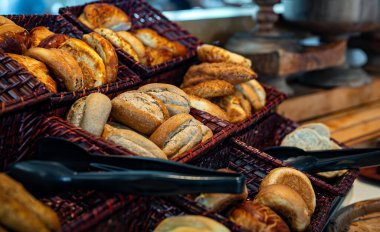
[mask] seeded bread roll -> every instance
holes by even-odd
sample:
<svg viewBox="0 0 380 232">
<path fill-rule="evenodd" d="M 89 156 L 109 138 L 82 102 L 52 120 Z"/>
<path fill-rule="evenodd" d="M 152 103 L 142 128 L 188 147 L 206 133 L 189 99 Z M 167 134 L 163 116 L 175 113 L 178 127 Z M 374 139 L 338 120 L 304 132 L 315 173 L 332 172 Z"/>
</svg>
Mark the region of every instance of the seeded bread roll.
<svg viewBox="0 0 380 232">
<path fill-rule="evenodd" d="M 184 152 L 190 149 L 202 141 L 202 130 L 200 126 L 198 121 L 188 114 L 183 113 L 173 116 L 159 126 L 155 132 L 150 136 L 150 140 L 160 147 L 169 158 L 174 158 Z"/>
<path fill-rule="evenodd" d="M 95 135 L 100 136 L 107 121 L 111 111 L 111 102 L 109 98 L 105 95 L 100 93 L 93 93 L 85 97 L 81 98 L 76 101 L 72 106 L 70 110 L 67 115 L 67 120 L 74 125 L 80 127 L 89 132 Z"/>
<path fill-rule="evenodd" d="M 183 91 L 189 94 L 204 98 L 211 98 L 224 96 L 233 94 L 235 91 L 234 86 L 228 82 L 223 80 L 209 80 L 211 81 L 207 81 L 197 84 L 198 85 L 188 87 L 183 89 Z"/>
<path fill-rule="evenodd" d="M 169 112 L 170 116 L 181 113 L 190 113 L 190 103 L 187 95 L 184 91 L 173 85 L 157 83 L 149 84 L 142 86 L 137 90 L 145 92 L 148 94 L 158 98 L 164 103 L 167 108 Z"/>
<path fill-rule="evenodd" d="M 155 97 L 143 92 L 139 91 L 129 91 L 119 95 L 112 100 L 112 110 L 111 115 L 118 121 L 132 128 L 141 133 L 148 135 L 152 134 L 161 124 L 169 118 L 169 113 L 166 107 L 161 100 Z"/>
</svg>

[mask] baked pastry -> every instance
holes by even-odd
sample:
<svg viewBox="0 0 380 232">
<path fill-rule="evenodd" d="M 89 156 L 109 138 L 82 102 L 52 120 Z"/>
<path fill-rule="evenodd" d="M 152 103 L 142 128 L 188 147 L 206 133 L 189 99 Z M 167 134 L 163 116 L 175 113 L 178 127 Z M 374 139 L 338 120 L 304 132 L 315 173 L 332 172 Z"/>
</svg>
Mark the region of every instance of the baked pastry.
<svg viewBox="0 0 380 232">
<path fill-rule="evenodd" d="M 103 132 L 102 137 L 107 140 L 126 148 L 131 151 L 140 156 L 155 158 L 167 159 L 165 153 L 155 144 L 145 137 L 141 135 L 130 129 L 121 128 L 118 126 L 116 127 L 112 124 L 105 124 Z"/>
<path fill-rule="evenodd" d="M 177 42 L 171 41 L 168 39 L 160 35 L 155 31 L 149 28 L 141 28 L 143 29 L 138 29 L 135 33 L 136 36 L 141 42 L 142 40 L 143 44 L 149 47 L 154 48 L 166 49 L 173 53 L 175 57 L 176 56 L 182 56 L 187 54 L 187 50 L 185 46 Z"/>
<path fill-rule="evenodd" d="M 190 149 L 202 141 L 202 131 L 198 121 L 189 114 L 182 113 L 171 117 L 160 125 L 153 133 L 150 137 L 150 140 L 160 147 L 166 155 L 170 158 L 174 158 L 184 152 Z"/>
<path fill-rule="evenodd" d="M 166 107 L 161 100 L 155 97 L 143 92 L 139 91 L 129 91 L 119 95 L 112 100 L 112 110 L 111 115 L 118 121 L 132 128 L 137 131 L 142 133 L 148 135 L 152 134 L 161 124 L 169 118 L 169 113 Z"/>
<path fill-rule="evenodd" d="M 119 48 L 123 51 L 130 55 L 135 61 L 140 62 L 139 56 L 130 44 L 119 36 L 118 34 L 110 29 L 106 28 L 98 28 L 94 30 L 94 31 L 98 33 L 104 37 L 111 42 L 114 46 Z"/>
<path fill-rule="evenodd" d="M 229 232 L 230 230 L 223 225 L 209 218 L 203 216 L 193 215 L 185 215 L 183 216 L 174 216 L 166 219 L 160 222 L 158 226 L 154 230 L 154 232 Z"/>
<path fill-rule="evenodd" d="M 69 36 L 61 34 L 54 34 L 50 36 L 49 36 L 44 39 L 39 43 L 38 47 L 47 48 L 58 48 L 65 42 L 70 38 Z"/>
<path fill-rule="evenodd" d="M 27 30 L 24 28 L 17 25 L 10 20 L 5 18 L 6 17 L 1 16 L 3 24 L 0 24 L 0 50 L 3 50 L 3 52 L 13 53 L 17 54 L 21 54 L 23 53 L 30 47 L 31 43 L 30 36 Z"/>
<path fill-rule="evenodd" d="M 281 143 L 281 146 L 286 146 L 297 147 L 302 149 L 306 151 L 315 150 L 327 150 L 331 148 L 331 144 L 329 139 L 324 137 L 319 136 L 319 135 L 315 130 L 308 128 L 299 128 L 301 129 L 297 129 L 285 136 Z"/>
<path fill-rule="evenodd" d="M 81 69 L 83 74 L 84 82 L 85 87 L 90 88 L 97 87 L 107 83 L 107 78 L 105 66 L 101 58 L 95 50 L 91 48 L 88 44 L 81 40 L 73 38 L 70 38 L 64 43 L 59 47 L 60 49 L 68 52 L 78 63 Z"/>
<path fill-rule="evenodd" d="M 106 72 L 106 82 L 109 83 L 115 82 L 117 78 L 118 66 L 118 58 L 115 50 L 111 43 L 106 39 L 100 35 L 94 32 L 84 35 L 82 39 L 95 50 L 102 59 L 105 66 Z"/>
<path fill-rule="evenodd" d="M 223 110 L 217 105 L 206 99 L 191 95 L 188 95 L 190 101 L 190 105 L 191 107 L 208 113 L 223 120 L 227 121 L 229 120 L 228 117 L 227 113 Z"/>
<path fill-rule="evenodd" d="M 257 203 L 252 201 L 246 201 L 233 209 L 229 216 L 230 220 L 240 226 L 246 231 L 250 231 L 254 232 L 258 231 L 263 232 L 291 232 L 288 226 L 283 220 L 283 219 L 272 210 L 268 207 Z"/>
<path fill-rule="evenodd" d="M 240 55 L 231 52 L 219 47 L 207 44 L 200 45 L 197 49 L 198 58 L 203 62 L 212 63 L 218 63 L 222 62 L 238 64 L 246 67 L 250 68 L 252 64 L 250 60 Z"/>
<path fill-rule="evenodd" d="M 45 64 L 39 61 L 27 56 L 20 55 L 8 53 L 7 55 L 18 62 L 20 64 L 32 74 L 41 82 L 45 85 L 48 90 L 54 93 L 57 93 L 57 88 L 56 83 L 53 78 L 49 75 L 49 71 Z"/>
<path fill-rule="evenodd" d="M 308 177 L 303 173 L 295 169 L 286 167 L 283 167 L 274 169 L 266 175 L 262 182 L 261 181 L 260 190 L 267 186 L 275 184 L 280 184 L 287 185 L 301 195 L 308 207 L 308 211 L 309 215 L 312 215 L 315 209 L 316 205 L 316 198 L 314 190 L 312 185 Z"/>
<path fill-rule="evenodd" d="M 239 98 L 235 95 L 230 95 L 217 99 L 214 100 L 222 109 L 226 111 L 228 117 L 228 121 L 235 123 L 242 121 L 248 118 L 251 114 L 251 112 L 246 112 L 246 110 L 248 110 L 243 108 Z"/>
<path fill-rule="evenodd" d="M 118 31 L 117 34 L 118 35 L 124 40 L 130 44 L 135 52 L 136 52 L 139 58 L 139 60 L 143 62 L 144 63 L 143 61 L 146 60 L 145 47 L 141 41 L 135 36 L 131 33 L 126 31 Z"/>
<path fill-rule="evenodd" d="M 145 52 L 146 56 L 144 62 L 145 62 L 147 66 L 155 66 L 161 64 L 170 60 L 174 58 L 174 57 L 173 53 L 166 49 L 159 48 L 155 49 L 155 48 L 146 47 Z"/>
<path fill-rule="evenodd" d="M 223 80 L 228 82 L 234 85 L 245 82 L 257 77 L 257 74 L 251 69 L 240 65 L 229 63 L 201 63 L 203 64 L 195 65 L 191 66 L 185 75 L 183 82 L 181 87 L 185 88 L 186 87 L 191 86 L 210 80 Z"/>
<path fill-rule="evenodd" d="M 187 95 L 184 91 L 173 85 L 160 83 L 151 83 L 153 84 L 148 84 L 141 87 L 137 90 L 144 92 L 157 98 L 161 100 L 165 105 L 169 112 L 170 116 L 181 113 L 190 113 L 190 103 Z"/>
<path fill-rule="evenodd" d="M 54 35 L 55 33 L 51 31 L 46 27 L 42 26 L 39 26 L 34 28 L 30 31 L 31 43 L 31 47 L 38 47 L 42 40 L 43 40 L 50 36 Z"/>
<path fill-rule="evenodd" d="M 132 25 L 129 18 L 127 14 L 126 14 L 120 9 L 110 4 L 104 3 L 92 3 L 94 4 L 89 4 L 85 6 L 83 12 L 78 19 L 85 25 L 89 28 L 92 29 L 103 27 L 108 28 L 115 31 L 120 31 L 129 30 Z"/>
<path fill-rule="evenodd" d="M 42 62 L 47 65 L 54 74 L 55 78 L 58 82 L 62 88 L 66 88 L 69 91 L 75 91 L 84 88 L 82 71 L 77 61 L 67 52 L 63 50 L 54 48 L 48 49 L 35 47 L 30 49 L 25 54 Z"/>
<path fill-rule="evenodd" d="M 67 121 L 74 125 L 82 128 L 92 134 L 99 136 L 102 134 L 104 126 L 107 121 L 111 111 L 111 102 L 109 98 L 105 95 L 100 93 L 93 93 L 85 97 L 78 99 L 72 106 L 67 115 Z"/>
<path fill-rule="evenodd" d="M 250 102 L 252 106 L 255 110 L 259 110 L 265 106 L 266 102 L 266 94 L 265 90 L 260 84 L 257 80 L 250 80 L 250 81 L 239 84 L 238 84 L 234 87 Z"/>
<path fill-rule="evenodd" d="M 27 192 L 22 185 L 6 175 L 0 173 L 0 223 L 15 231 L 59 231 L 60 227 L 60 223 L 56 214 L 52 209 L 44 205 Z"/>
<path fill-rule="evenodd" d="M 270 208 L 274 211 L 285 220 L 292 231 L 303 231 L 307 228 L 310 223 L 311 216 L 308 212 L 308 207 L 300 195 L 294 190 L 286 185 L 280 184 L 272 184 L 274 185 L 269 185 L 262 188 L 255 197 L 254 202 L 264 205 Z"/>
<path fill-rule="evenodd" d="M 224 96 L 233 94 L 235 91 L 234 86 L 228 82 L 223 80 L 212 80 L 208 81 L 202 82 L 196 85 L 187 87 L 182 90 L 186 92 L 186 93 L 200 97 L 205 98 L 211 98 Z"/>
</svg>

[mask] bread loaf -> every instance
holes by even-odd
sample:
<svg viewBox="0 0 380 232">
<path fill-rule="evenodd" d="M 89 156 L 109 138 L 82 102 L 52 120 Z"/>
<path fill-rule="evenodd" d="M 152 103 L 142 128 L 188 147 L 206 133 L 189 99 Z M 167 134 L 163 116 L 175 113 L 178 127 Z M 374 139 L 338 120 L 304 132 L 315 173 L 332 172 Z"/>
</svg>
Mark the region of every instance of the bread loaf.
<svg viewBox="0 0 380 232">
<path fill-rule="evenodd" d="M 257 80 L 250 80 L 250 81 L 239 84 L 238 84 L 234 87 L 249 101 L 253 108 L 253 109 L 258 110 L 262 109 L 265 106 L 266 102 L 266 94 L 265 90 L 260 84 Z"/>
<path fill-rule="evenodd" d="M 219 47 L 207 44 L 200 45 L 197 49 L 198 58 L 203 62 L 214 63 L 218 63 L 222 62 L 238 64 L 246 67 L 250 68 L 252 64 L 250 60 L 240 55 L 231 52 Z"/>
<path fill-rule="evenodd" d="M 224 96 L 233 94 L 235 91 L 234 86 L 228 82 L 223 80 L 210 80 L 208 81 L 202 82 L 196 85 L 184 88 L 183 91 L 184 91 L 189 94 L 204 98 L 211 98 Z"/>
<path fill-rule="evenodd" d="M 190 101 L 190 105 L 191 107 L 208 113 L 223 120 L 228 121 L 229 119 L 227 113 L 217 105 L 206 99 L 191 95 L 188 95 Z"/>
<path fill-rule="evenodd" d="M 50 31 L 47 27 L 41 26 L 37 26 L 39 27 L 34 27 L 30 32 L 31 42 L 31 46 L 34 47 L 38 47 L 41 42 L 42 41 L 48 37 L 54 35 L 54 32 Z"/>
<path fill-rule="evenodd" d="M 182 216 L 176 216 L 168 218 L 160 222 L 160 223 L 154 230 L 154 232 L 231 232 L 225 226 L 209 218 L 203 216 L 191 215 L 186 215 Z"/>
</svg>

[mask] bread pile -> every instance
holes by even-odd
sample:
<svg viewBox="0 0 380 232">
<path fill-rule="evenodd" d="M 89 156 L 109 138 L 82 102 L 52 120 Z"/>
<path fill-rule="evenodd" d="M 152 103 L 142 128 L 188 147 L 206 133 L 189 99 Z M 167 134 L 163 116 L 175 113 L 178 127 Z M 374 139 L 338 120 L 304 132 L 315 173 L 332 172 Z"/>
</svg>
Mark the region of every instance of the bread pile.
<svg viewBox="0 0 380 232">
<path fill-rule="evenodd" d="M 265 106 L 266 102 L 266 93 L 263 87 L 254 78 L 258 77 L 251 67 L 251 61 L 239 55 L 215 46 L 205 44 L 197 48 L 198 57 L 202 62 L 201 64 L 192 66 L 185 75 L 181 87 L 189 96 L 192 107 L 209 113 L 220 118 L 234 123 L 242 121 L 250 117 L 253 112 L 259 110 Z"/>
<path fill-rule="evenodd" d="M 337 149 L 341 149 L 340 146 L 330 139 L 330 129 L 325 125 L 321 123 L 308 123 L 310 124 L 305 124 L 301 126 L 292 132 L 285 136 L 281 143 L 281 146 L 285 146 L 296 147 L 300 148 L 306 151 L 325 150 Z M 337 171 L 332 171 L 316 173 L 320 176 L 327 178 L 332 178 L 339 177 L 345 174 L 348 170 L 341 170 Z"/>
<path fill-rule="evenodd" d="M 177 57 L 186 55 L 188 51 L 185 46 L 177 42 L 168 40 L 168 39 L 160 35 L 155 31 L 149 28 L 142 28 L 131 31 L 132 23 L 129 16 L 120 9 L 110 4 L 102 3 L 95 3 L 84 6 L 83 13 L 78 17 L 79 21 L 92 30 L 93 30 L 101 35 L 113 44 L 113 45 L 129 55 L 137 62 L 149 67 L 155 66 Z"/>
<path fill-rule="evenodd" d="M 196 145 L 207 140 L 213 136 L 213 132 L 207 127 L 190 115 L 190 104 L 187 94 L 175 86 L 167 84 L 159 84 L 157 83 L 144 85 L 137 90 L 127 91 L 117 96 L 111 100 L 105 95 L 98 93 L 91 94 L 76 101 L 72 106 L 66 117 L 69 122 L 97 136 L 101 136 L 105 139 L 124 147 L 140 156 L 167 159 L 172 159 L 187 151 Z M 110 115 L 115 122 L 111 122 L 107 123 Z"/>
<path fill-rule="evenodd" d="M 15 60 L 29 71 L 40 81 L 45 84 L 46 88 L 55 94 L 60 90 L 74 91 L 89 88 L 97 87 L 107 83 L 115 82 L 117 77 L 118 67 L 118 59 L 115 50 L 110 42 L 95 32 L 83 36 L 82 40 L 51 32 L 48 28 L 41 26 L 33 28 L 30 32 L 14 23 L 10 20 L 4 17 L 0 16 L 0 48 L 9 56 Z"/>
</svg>

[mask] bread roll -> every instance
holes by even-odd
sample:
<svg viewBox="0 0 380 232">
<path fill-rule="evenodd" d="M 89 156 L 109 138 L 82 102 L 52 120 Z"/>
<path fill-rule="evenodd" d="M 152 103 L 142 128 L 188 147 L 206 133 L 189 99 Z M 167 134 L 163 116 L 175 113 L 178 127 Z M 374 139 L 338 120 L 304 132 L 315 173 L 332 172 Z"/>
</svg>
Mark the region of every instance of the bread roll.
<svg viewBox="0 0 380 232">
<path fill-rule="evenodd" d="M 9 53 L 7 55 L 18 62 L 20 64 L 32 74 L 41 82 L 45 85 L 47 89 L 54 93 L 58 93 L 56 83 L 53 78 L 49 75 L 49 71 L 45 64 L 39 61 L 34 59 L 27 56 L 18 55 Z"/>
<path fill-rule="evenodd" d="M 321 123 L 308 123 L 300 126 L 299 129 L 302 128 L 308 128 L 313 130 L 318 133 L 321 137 L 324 137 L 330 139 L 330 130 L 325 124 Z"/>
<path fill-rule="evenodd" d="M 227 232 L 231 231 L 223 225 L 209 218 L 203 216 L 193 215 L 186 215 L 182 216 L 174 216 L 161 221 L 159 225 L 154 229 L 154 232 Z"/>
<path fill-rule="evenodd" d="M 281 217 L 268 207 L 251 201 L 246 201 L 235 208 L 230 214 L 229 219 L 233 222 L 240 226 L 246 231 L 274 232 L 290 232 L 288 225 L 283 221 Z"/>
<path fill-rule="evenodd" d="M 34 28 L 30 31 L 31 43 L 31 47 L 38 47 L 42 40 L 43 40 L 50 36 L 54 35 L 54 32 L 50 31 L 47 27 L 41 26 L 39 26 Z"/>
<path fill-rule="evenodd" d="M 223 120 L 227 121 L 229 120 L 228 117 L 227 113 L 217 105 L 213 103 L 206 99 L 191 95 L 188 95 L 190 101 L 190 105 L 191 107 L 208 113 Z"/>
<path fill-rule="evenodd" d="M 67 115 L 67 120 L 74 125 L 82 128 L 92 134 L 99 136 L 102 134 L 104 126 L 107 121 L 111 111 L 111 102 L 109 98 L 105 95 L 100 93 L 93 93 L 85 97 L 81 98 L 76 101 L 72 106 L 70 110 Z"/>
<path fill-rule="evenodd" d="M 191 66 L 185 75 L 181 87 L 186 87 L 191 86 L 210 80 L 223 80 L 228 82 L 234 85 L 245 82 L 257 77 L 256 73 L 252 69 L 242 66 L 236 64 L 226 63 L 201 63 L 203 64 L 195 65 Z"/>
<path fill-rule="evenodd" d="M 270 208 L 283 218 L 287 223 L 292 230 L 293 231 L 304 231 L 308 226 L 310 222 L 311 215 L 308 214 L 308 208 L 306 204 L 300 195 L 294 190 L 286 185 L 278 184 L 272 184 L 274 185 L 269 185 L 261 189 L 253 201 L 263 205 L 264 205 Z"/>
<path fill-rule="evenodd" d="M 147 66 L 154 66 L 159 65 L 168 61 L 174 58 L 173 54 L 168 50 L 166 49 L 157 48 L 157 49 L 154 48 L 146 47 L 145 51 L 146 57 L 144 61 Z"/>
<path fill-rule="evenodd" d="M 150 137 L 150 140 L 160 147 L 169 158 L 174 158 L 190 149 L 202 141 L 202 132 L 201 128 L 198 123 L 192 116 L 188 114 L 182 113 L 171 117 L 159 126 Z"/>
<path fill-rule="evenodd" d="M 77 61 L 67 52 L 63 50 L 53 48 L 49 49 L 35 47 L 30 49 L 26 53 L 26 55 L 36 59 L 46 64 L 54 74 L 56 79 L 62 87 L 67 89 L 69 91 L 75 91 L 84 88 L 82 71 Z"/>
<path fill-rule="evenodd" d="M 224 96 L 233 94 L 235 91 L 234 86 L 228 82 L 223 80 L 209 80 L 211 81 L 206 81 L 193 86 L 188 87 L 183 89 L 186 93 L 200 97 L 205 98 L 211 98 Z"/>
<path fill-rule="evenodd" d="M 58 48 L 70 38 L 69 36 L 61 34 L 54 34 L 50 36 L 49 36 L 41 41 L 38 46 L 38 47 L 47 48 Z"/>
<path fill-rule="evenodd" d="M 197 120 L 199 123 L 200 128 L 201 126 L 202 137 L 202 141 L 200 142 L 204 142 L 211 138 L 212 138 L 213 134 L 212 130 L 208 127 Z"/>
<path fill-rule="evenodd" d="M 13 21 L 3 16 L 0 16 L 0 26 L 1 26 L 5 24 L 15 24 Z"/>
<path fill-rule="evenodd" d="M 131 23 L 129 18 L 127 14 L 126 14 L 120 9 L 113 5 L 105 3 L 92 3 L 94 4 L 89 4 L 85 6 L 82 14 L 80 15 L 79 20 L 84 24 L 91 29 L 99 28 L 101 27 L 108 28 L 115 31 L 120 31 L 129 30 L 131 27 Z"/>
<path fill-rule="evenodd" d="M 109 29 L 105 28 L 99 28 L 95 29 L 95 31 L 104 37 L 114 45 L 114 46 L 119 48 L 131 56 L 135 61 L 140 62 L 140 60 L 138 55 L 131 45 L 126 41 L 120 37 L 117 33 Z"/>
<path fill-rule="evenodd" d="M 312 185 L 308 177 L 303 173 L 295 169 L 286 167 L 280 167 L 282 168 L 277 168 L 268 173 L 261 183 L 260 188 L 261 189 L 273 184 L 280 184 L 287 185 L 301 195 L 308 207 L 308 211 L 309 215 L 312 215 L 315 209 L 316 205 L 316 198 L 314 190 Z"/>
<path fill-rule="evenodd" d="M 250 102 L 252 106 L 255 110 L 259 110 L 265 106 L 266 102 L 266 94 L 265 90 L 260 84 L 257 80 L 250 80 L 250 81 L 239 84 L 235 86 L 238 91 L 243 94 L 246 99 Z"/>
<path fill-rule="evenodd" d="M 117 78 L 118 66 L 118 58 L 115 50 L 111 43 L 106 39 L 100 35 L 94 32 L 84 35 L 82 39 L 96 51 L 102 59 L 105 66 L 106 72 L 106 82 L 109 83 L 115 82 Z"/>
<path fill-rule="evenodd" d="M 141 87 L 138 90 L 146 93 L 155 97 L 159 99 L 164 103 L 167 108 L 169 112 L 170 116 L 181 113 L 190 113 L 190 103 L 187 95 L 184 91 L 173 85 L 168 84 L 156 83 L 151 83 L 153 84 L 148 84 Z"/>
<path fill-rule="evenodd" d="M 242 106 L 240 100 L 237 96 L 233 95 L 229 95 L 218 99 L 215 99 L 215 102 L 224 110 L 225 110 L 228 116 L 228 121 L 235 123 L 242 121 L 250 117 L 250 113 L 246 112 L 244 108 Z"/>
<path fill-rule="evenodd" d="M 238 91 L 235 91 L 234 96 L 235 96 L 239 99 L 240 103 L 241 106 L 247 115 L 250 116 L 252 115 L 252 107 L 250 102 L 245 98 L 243 94 Z"/>
<path fill-rule="evenodd" d="M 146 93 L 139 91 L 129 91 L 119 95 L 112 100 L 112 110 L 111 114 L 116 120 L 132 128 L 141 133 L 148 135 L 152 134 L 165 120 L 169 118 L 169 114 L 167 109 L 165 105 L 157 98 Z"/>
<path fill-rule="evenodd" d="M 281 146 L 288 146 L 297 147 L 302 149 L 306 151 L 317 150 L 327 150 L 331 148 L 331 145 L 330 140 L 324 137 L 319 136 L 319 135 L 315 130 L 307 128 L 299 128 L 301 129 L 297 129 L 285 136 L 281 143 Z"/>
<path fill-rule="evenodd" d="M 156 158 L 167 159 L 165 153 L 155 144 L 145 137 L 137 133 L 130 129 L 123 129 L 115 127 L 111 124 L 105 124 L 104 129 L 102 136 L 105 139 L 121 146 L 133 152 L 138 155 L 146 157 Z"/>
<path fill-rule="evenodd" d="M 70 38 L 64 43 L 60 46 L 60 50 L 61 49 L 68 52 L 78 62 L 83 74 L 84 83 L 87 88 L 91 88 L 100 86 L 107 83 L 107 78 L 105 66 L 101 57 L 97 54 L 95 50 L 91 48 L 88 44 L 81 40 L 73 38 Z"/>
<path fill-rule="evenodd" d="M 3 50 L 3 52 L 13 53 L 18 54 L 22 54 L 30 47 L 31 43 L 30 36 L 27 30 L 24 28 L 17 25 L 12 22 L 10 25 L 10 23 L 6 23 L 0 26 L 0 50 Z"/>
<path fill-rule="evenodd" d="M 218 63 L 222 62 L 238 64 L 246 67 L 250 68 L 252 64 L 250 60 L 240 55 L 231 52 L 219 47 L 207 44 L 200 45 L 197 49 L 198 58 L 203 62 L 212 63 Z"/>
<path fill-rule="evenodd" d="M 138 56 L 141 61 L 145 59 L 146 57 L 145 51 L 145 47 L 141 41 L 131 33 L 126 31 L 120 31 L 116 33 L 124 40 L 130 44 L 135 52 L 136 52 Z"/>
</svg>

